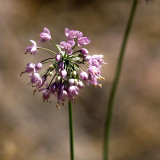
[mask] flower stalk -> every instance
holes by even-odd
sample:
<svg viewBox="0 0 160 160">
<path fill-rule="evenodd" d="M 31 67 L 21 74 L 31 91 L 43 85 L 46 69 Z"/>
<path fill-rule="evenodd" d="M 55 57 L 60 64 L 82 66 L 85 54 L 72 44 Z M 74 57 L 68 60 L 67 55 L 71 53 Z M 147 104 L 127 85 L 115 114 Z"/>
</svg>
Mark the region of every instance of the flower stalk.
<svg viewBox="0 0 160 160">
<path fill-rule="evenodd" d="M 69 117 L 69 128 L 70 134 L 69 132 L 70 136 L 70 159 L 73 160 L 74 160 L 74 143 L 73 130 L 73 126 L 72 111 L 72 103 L 69 99 L 68 103 Z"/>
<path fill-rule="evenodd" d="M 111 129 L 112 117 L 113 113 L 113 109 L 115 97 L 116 92 L 120 76 L 124 56 L 126 47 L 128 40 L 128 39 L 132 25 L 132 24 L 135 14 L 137 6 L 137 0 L 133 0 L 133 2 L 131 10 L 129 17 L 129 18 L 124 35 L 120 52 L 117 65 L 115 76 L 112 86 L 109 98 L 107 112 L 105 127 L 104 141 L 103 160 L 108 160 L 109 150 L 109 141 Z"/>
</svg>

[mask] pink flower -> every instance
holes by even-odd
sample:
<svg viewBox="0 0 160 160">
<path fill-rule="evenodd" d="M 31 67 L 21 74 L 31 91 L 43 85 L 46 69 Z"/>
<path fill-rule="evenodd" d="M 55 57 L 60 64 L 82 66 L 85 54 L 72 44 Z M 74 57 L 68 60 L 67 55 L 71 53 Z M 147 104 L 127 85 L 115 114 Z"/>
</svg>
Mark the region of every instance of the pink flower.
<svg viewBox="0 0 160 160">
<path fill-rule="evenodd" d="M 72 41 L 67 41 L 69 42 L 62 41 L 60 44 L 61 48 L 65 50 L 68 55 L 71 55 L 73 51 L 72 48 L 73 47 L 75 43 L 74 40 Z"/>
<path fill-rule="evenodd" d="M 38 65 L 37 63 L 35 67 L 36 71 L 41 70 L 42 66 L 42 63 L 38 63 Z"/>
<path fill-rule="evenodd" d="M 52 83 L 50 87 L 50 91 L 54 94 L 57 90 L 57 83 L 55 82 L 53 83 Z"/>
<path fill-rule="evenodd" d="M 68 92 L 69 96 L 68 94 L 70 100 L 73 100 L 74 96 L 79 94 L 79 88 L 76 86 L 71 86 L 68 88 Z"/>
<path fill-rule="evenodd" d="M 102 58 L 103 58 L 103 55 L 94 55 L 90 58 L 89 63 L 89 64 L 96 67 L 100 69 L 101 67 L 102 69 L 102 65 L 104 62 Z"/>
<path fill-rule="evenodd" d="M 35 41 L 34 40 L 30 40 L 30 41 L 33 45 L 26 48 L 26 53 L 28 53 L 28 52 L 34 55 L 38 52 L 37 47 L 37 45 Z"/>
<path fill-rule="evenodd" d="M 81 47 L 84 45 L 88 45 L 91 41 L 88 37 L 82 37 L 78 38 L 78 46 Z"/>
<path fill-rule="evenodd" d="M 46 42 L 50 40 L 51 40 L 51 36 L 50 31 L 46 28 L 45 27 L 42 33 L 40 33 L 39 38 L 40 36 L 39 42 Z"/>
<path fill-rule="evenodd" d="M 85 87 L 82 81 L 79 81 L 78 83 L 78 87 L 81 89 Z"/>
<path fill-rule="evenodd" d="M 29 75 L 31 79 L 31 83 L 34 84 L 34 83 L 38 83 L 38 81 L 41 81 L 41 78 L 39 74 L 35 72 L 36 73 L 32 73 Z"/>
<path fill-rule="evenodd" d="M 83 33 L 77 30 L 70 30 L 67 28 L 65 28 L 65 33 L 66 37 L 70 40 L 72 40 L 78 37 L 78 38 L 83 37 Z"/>
<path fill-rule="evenodd" d="M 49 98 L 51 94 L 51 93 L 49 89 L 45 88 L 44 90 L 43 88 L 43 93 L 42 97 L 44 101 L 49 99 Z"/>
<path fill-rule="evenodd" d="M 87 80 L 88 78 L 88 74 L 85 72 L 81 72 L 80 74 L 80 78 L 83 80 Z"/>
<path fill-rule="evenodd" d="M 85 57 L 84 55 L 84 61 L 88 61 L 92 58 L 91 57 L 90 55 L 86 55 Z"/>
<path fill-rule="evenodd" d="M 25 71 L 20 74 L 27 73 L 35 72 L 35 64 L 31 63 L 28 63 Z"/>
<path fill-rule="evenodd" d="M 93 76 L 99 76 L 101 73 L 99 69 L 98 68 L 94 66 L 90 66 L 87 71 L 87 72 Z"/>
</svg>

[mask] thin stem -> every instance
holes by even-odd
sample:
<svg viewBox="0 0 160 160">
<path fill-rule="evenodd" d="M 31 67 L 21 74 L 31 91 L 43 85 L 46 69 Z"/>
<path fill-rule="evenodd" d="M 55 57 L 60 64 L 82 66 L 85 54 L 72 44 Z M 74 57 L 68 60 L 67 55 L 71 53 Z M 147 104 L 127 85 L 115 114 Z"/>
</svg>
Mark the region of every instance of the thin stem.
<svg viewBox="0 0 160 160">
<path fill-rule="evenodd" d="M 68 103 L 69 115 L 69 122 L 70 136 L 70 159 L 73 160 L 74 160 L 74 145 L 73 130 L 73 126 L 72 111 L 72 103 L 69 99 Z"/>
<path fill-rule="evenodd" d="M 36 48 L 38 49 L 42 49 L 48 51 L 52 53 L 56 54 L 58 54 L 53 51 L 46 48 L 40 47 Z"/>
<path fill-rule="evenodd" d="M 77 42 L 72 48 L 72 50 L 77 46 Z"/>
<path fill-rule="evenodd" d="M 46 59 L 41 61 L 42 64 L 44 62 L 51 59 L 54 60 L 54 57 L 50 58 L 48 58 Z"/>
<path fill-rule="evenodd" d="M 106 122 L 105 127 L 104 144 L 104 156 L 103 158 L 104 160 L 108 160 L 109 146 L 109 141 L 111 129 L 112 116 L 113 112 L 113 107 L 114 103 L 115 95 L 117 88 L 120 75 L 122 66 L 123 60 L 124 55 L 126 46 L 128 39 L 129 34 L 131 29 L 132 24 L 136 10 L 137 6 L 137 0 L 133 0 L 133 4 L 131 10 L 128 22 L 126 28 L 122 44 L 119 57 L 118 60 L 115 76 L 112 86 L 109 98 L 107 112 Z"/>
<path fill-rule="evenodd" d="M 52 43 L 55 45 L 59 52 L 61 51 L 58 47 L 56 43 L 51 39 Z"/>
</svg>

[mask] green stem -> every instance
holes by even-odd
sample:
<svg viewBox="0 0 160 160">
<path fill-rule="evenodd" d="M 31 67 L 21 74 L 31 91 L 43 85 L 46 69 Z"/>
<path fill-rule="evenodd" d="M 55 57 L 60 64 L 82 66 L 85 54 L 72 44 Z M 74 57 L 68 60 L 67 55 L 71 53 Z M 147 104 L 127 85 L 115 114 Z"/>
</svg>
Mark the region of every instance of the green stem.
<svg viewBox="0 0 160 160">
<path fill-rule="evenodd" d="M 59 52 L 61 51 L 58 47 L 56 43 L 51 39 L 52 43 L 55 45 Z"/>
<path fill-rule="evenodd" d="M 119 57 L 118 60 L 115 76 L 112 86 L 109 98 L 107 112 L 105 128 L 104 141 L 104 149 L 103 153 L 104 155 L 103 160 L 108 160 L 109 146 L 109 141 L 111 129 L 111 125 L 113 112 L 113 107 L 114 103 L 115 95 L 117 88 L 120 75 L 122 66 L 123 60 L 124 55 L 126 46 L 128 39 L 129 34 L 131 29 L 132 24 L 136 10 L 137 6 L 137 1 L 139 0 L 133 0 L 133 4 L 131 10 L 128 22 L 126 28 L 122 44 Z"/>
<path fill-rule="evenodd" d="M 53 52 L 53 51 L 46 48 L 40 47 L 36 48 L 38 49 L 42 49 L 48 51 L 52 53 L 56 54 L 58 53 Z"/>
<path fill-rule="evenodd" d="M 74 144 L 73 131 L 73 126 L 72 113 L 72 103 L 69 99 L 68 103 L 69 115 L 69 121 L 70 135 L 70 159 L 73 160 L 74 160 Z"/>
</svg>

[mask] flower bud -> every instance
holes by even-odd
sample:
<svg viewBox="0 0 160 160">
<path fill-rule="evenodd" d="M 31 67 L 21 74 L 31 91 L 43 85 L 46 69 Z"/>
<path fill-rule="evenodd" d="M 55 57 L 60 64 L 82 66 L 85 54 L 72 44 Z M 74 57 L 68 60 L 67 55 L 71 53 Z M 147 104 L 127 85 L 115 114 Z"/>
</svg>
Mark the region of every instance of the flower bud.
<svg viewBox="0 0 160 160">
<path fill-rule="evenodd" d="M 75 77 L 77 74 L 78 73 L 74 70 L 72 73 L 73 76 Z"/>
<path fill-rule="evenodd" d="M 62 78 L 61 76 L 57 76 L 56 79 L 56 83 L 60 83 L 60 82 Z"/>
<path fill-rule="evenodd" d="M 61 69 L 64 69 L 64 63 L 62 61 L 58 63 L 58 67 Z"/>
<path fill-rule="evenodd" d="M 55 67 L 54 67 L 52 63 L 49 67 L 49 71 L 53 71 Z"/>
<path fill-rule="evenodd" d="M 87 49 L 83 48 L 80 49 L 80 53 L 83 53 L 81 54 L 87 55 L 89 53 Z"/>
<path fill-rule="evenodd" d="M 60 72 L 60 74 L 64 79 L 66 77 L 67 73 L 68 72 L 64 69 L 63 68 Z"/>
<path fill-rule="evenodd" d="M 82 89 L 83 88 L 85 87 L 82 81 L 79 81 L 78 83 L 78 87 Z"/>
<path fill-rule="evenodd" d="M 74 85 L 74 79 L 69 79 L 68 81 L 70 86 Z"/>
<path fill-rule="evenodd" d="M 78 85 L 78 80 L 76 79 L 74 79 L 74 85 L 78 86 L 76 85 Z"/>
<path fill-rule="evenodd" d="M 42 67 L 42 63 L 37 63 L 39 64 L 36 64 L 35 68 L 36 70 L 40 70 Z"/>
<path fill-rule="evenodd" d="M 53 71 L 49 71 L 48 74 L 49 76 L 53 76 Z"/>
<path fill-rule="evenodd" d="M 59 52 L 55 57 L 56 61 L 60 61 L 61 59 L 61 54 Z"/>
</svg>

